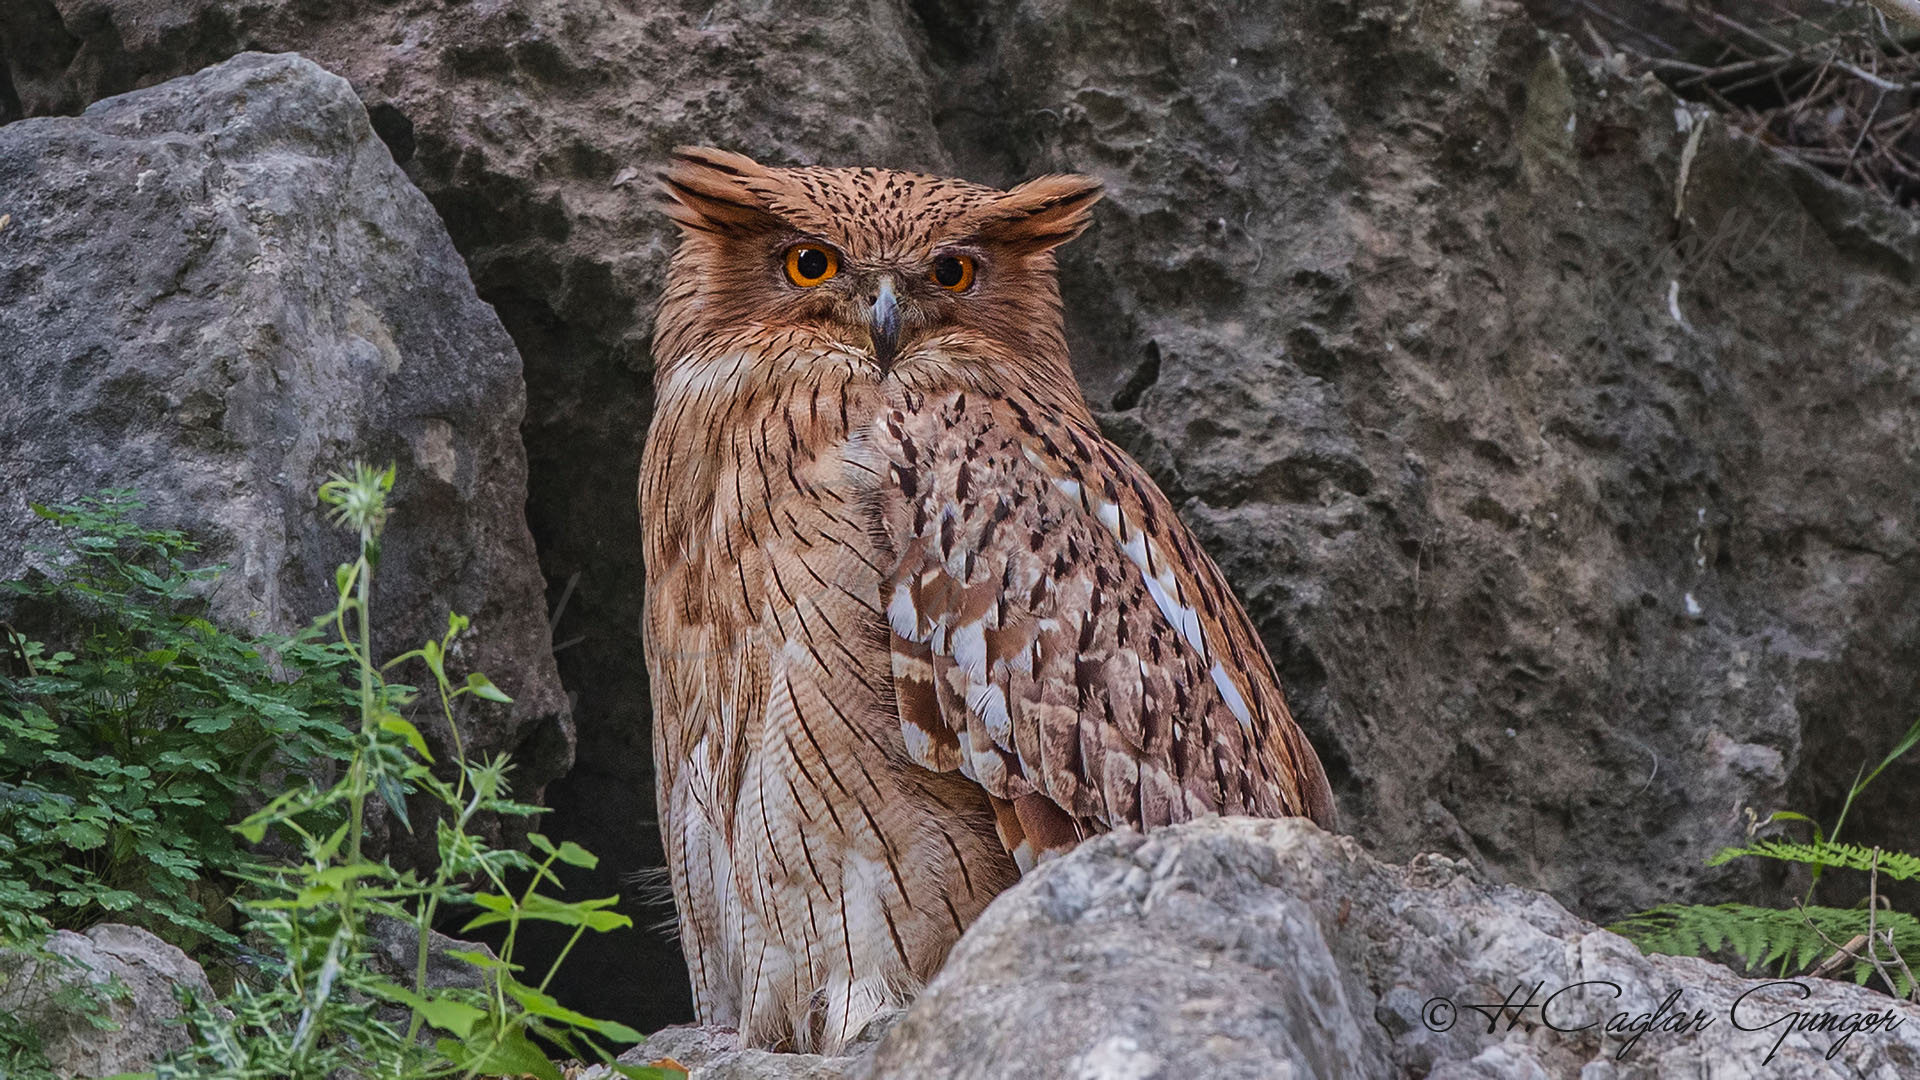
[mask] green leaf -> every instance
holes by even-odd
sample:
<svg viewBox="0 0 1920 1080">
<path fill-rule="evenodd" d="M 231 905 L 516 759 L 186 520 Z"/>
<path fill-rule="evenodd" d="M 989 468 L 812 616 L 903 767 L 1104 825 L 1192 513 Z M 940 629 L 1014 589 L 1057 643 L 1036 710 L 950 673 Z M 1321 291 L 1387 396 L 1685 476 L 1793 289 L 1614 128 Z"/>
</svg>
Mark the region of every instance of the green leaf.
<svg viewBox="0 0 1920 1080">
<path fill-rule="evenodd" d="M 514 982 L 505 986 L 507 993 L 518 1001 L 527 1013 L 559 1021 L 571 1027 L 596 1032 L 616 1040 L 631 1043 L 641 1042 L 644 1037 L 640 1032 L 618 1022 L 599 1020 L 561 1005 L 556 999 L 536 989 Z"/>
<path fill-rule="evenodd" d="M 97 825 L 90 822 L 76 820 L 62 823 L 53 830 L 54 836 L 67 845 L 82 851 L 94 849 L 106 842 L 106 832 Z"/>
<path fill-rule="evenodd" d="M 465 950 L 448 948 L 442 951 L 442 955 L 457 959 L 483 970 L 502 970 L 511 973 L 523 970 L 523 966 L 506 963 L 490 953 L 482 950 Z"/>
<path fill-rule="evenodd" d="M 487 914 L 476 916 L 462 928 L 463 932 L 484 926 L 527 919 L 554 922 L 572 926 L 583 926 L 599 932 L 632 927 L 632 919 L 604 909 L 619 903 L 619 896 L 572 902 L 562 902 L 535 892 L 529 896 L 525 904 L 516 908 L 510 899 L 490 894 L 477 894 L 472 898 L 474 903 L 488 910 Z"/>
<path fill-rule="evenodd" d="M 426 1000 L 419 1010 L 428 1024 L 462 1038 L 467 1038 L 476 1024 L 488 1015 L 486 1011 L 465 1003 L 447 998 L 432 998 Z"/>
<path fill-rule="evenodd" d="M 1813 865 L 1817 867 L 1834 867 L 1866 871 L 1871 870 L 1896 880 L 1905 880 L 1920 876 L 1920 858 L 1908 853 L 1877 849 L 1851 843 L 1829 841 L 1810 844 L 1768 839 L 1763 839 L 1745 847 L 1726 847 L 1707 860 L 1709 866 L 1719 866 L 1738 858 L 1761 857 Z"/>
<path fill-rule="evenodd" d="M 344 887 L 348 882 L 389 876 L 392 871 L 383 865 L 364 863 L 332 865 L 311 873 L 308 879 L 311 884 L 318 887 Z"/>
<path fill-rule="evenodd" d="M 394 714 L 389 714 L 380 721 L 380 728 L 388 732 L 401 735 L 412 749 L 428 762 L 434 761 L 424 737 L 414 724 Z"/>
<path fill-rule="evenodd" d="M 381 773 L 373 777 L 375 790 L 388 808 L 408 831 L 413 831 L 406 799 L 406 789 L 400 778 L 387 773 Z"/>
<path fill-rule="evenodd" d="M 511 1029 L 461 1043 L 446 1039 L 438 1040 L 435 1047 L 447 1057 L 470 1071 L 486 1074 L 531 1074 L 541 1080 L 563 1080 L 559 1069 L 518 1030 Z"/>
<path fill-rule="evenodd" d="M 1799 973 L 1835 951 L 1835 943 L 1845 943 L 1869 929 L 1869 911 L 1809 906 L 1793 909 L 1770 909 L 1741 904 L 1701 905 L 1667 904 L 1633 915 L 1607 928 L 1633 941 L 1643 952 L 1704 957 L 1723 950 L 1731 951 L 1751 968 L 1779 965 L 1783 974 Z M 1901 912 L 1879 911 L 1871 920 L 1876 933 L 1893 933 L 1893 950 L 1904 956 L 1920 956 L 1920 920 Z M 1873 965 L 1863 956 L 1852 965 L 1855 979 L 1862 982 L 1873 973 Z M 1904 996 L 1911 988 L 1903 972 L 1897 994 Z"/>
<path fill-rule="evenodd" d="M 429 639 L 417 650 L 438 682 L 446 682 L 444 666 L 444 653 L 439 643 Z"/>
<path fill-rule="evenodd" d="M 596 868 L 599 860 L 593 853 L 571 841 L 564 841 L 556 848 L 545 835 L 531 832 L 528 837 L 529 843 L 543 854 L 553 856 L 560 861 L 569 865 L 590 869 Z"/>
<path fill-rule="evenodd" d="M 396 984 L 384 980 L 367 988 L 384 998 L 403 1004 L 419 1012 L 427 1023 L 462 1039 L 468 1038 L 477 1024 L 489 1015 L 486 1011 L 463 1002 L 446 997 L 424 997 Z"/>
<path fill-rule="evenodd" d="M 499 689 L 483 674 L 475 672 L 467 676 L 465 686 L 461 692 L 469 692 L 482 699 L 502 703 L 511 703 L 512 699 Z"/>
<path fill-rule="evenodd" d="M 1855 799 L 1891 764 L 1912 749 L 1920 740 L 1920 720 L 1916 720 L 1895 746 L 1871 772 L 1862 776 L 1857 773 L 1855 782 L 1849 789 L 1833 828 L 1831 838 L 1837 839 L 1845 823 Z M 1816 866 L 1815 875 L 1817 880 L 1820 868 Z"/>
</svg>

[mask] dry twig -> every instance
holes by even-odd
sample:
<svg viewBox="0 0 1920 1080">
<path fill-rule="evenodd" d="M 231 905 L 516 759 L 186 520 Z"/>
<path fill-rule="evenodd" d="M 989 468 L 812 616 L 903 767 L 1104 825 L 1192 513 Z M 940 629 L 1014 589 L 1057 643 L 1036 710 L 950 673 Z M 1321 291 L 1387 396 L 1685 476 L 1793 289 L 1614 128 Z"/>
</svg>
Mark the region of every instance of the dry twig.
<svg viewBox="0 0 1920 1080">
<path fill-rule="evenodd" d="M 1665 78 L 1679 93 L 1712 103 L 1733 127 L 1838 178 L 1873 189 L 1896 203 L 1920 206 L 1920 48 L 1920 33 L 1861 14 L 1863 8 L 1840 8 L 1820 22 L 1782 5 L 1777 16 L 1751 24 L 1715 11 L 1697 11 L 1696 24 L 1718 51 L 1685 55 L 1660 43 L 1664 56 L 1636 50 L 1634 38 L 1609 42 L 1589 30 L 1591 37 L 1626 51 L 1640 66 Z M 1913 10 L 1913 26 L 1920 29 L 1920 0 L 1871 0 L 1891 18 L 1903 18 L 1900 8 Z"/>
</svg>

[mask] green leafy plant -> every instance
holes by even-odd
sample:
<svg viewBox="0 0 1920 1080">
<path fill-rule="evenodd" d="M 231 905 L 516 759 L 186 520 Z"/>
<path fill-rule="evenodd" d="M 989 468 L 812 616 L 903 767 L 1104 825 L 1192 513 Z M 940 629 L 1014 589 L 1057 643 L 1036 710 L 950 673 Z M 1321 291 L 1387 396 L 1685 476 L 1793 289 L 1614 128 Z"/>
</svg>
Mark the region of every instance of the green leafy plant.
<svg viewBox="0 0 1920 1080">
<path fill-rule="evenodd" d="M 455 640 L 470 629 L 467 618 L 450 614 L 445 635 L 377 666 L 371 652 L 372 594 L 393 472 L 358 466 L 351 475 L 335 476 L 319 492 L 339 523 L 359 533 L 359 557 L 337 570 L 337 607 L 326 620 L 351 659 L 360 721 L 342 777 L 332 785 L 309 783 L 287 791 L 235 827 L 251 843 L 279 833 L 300 852 L 292 863 L 252 870 L 241 906 L 266 954 L 257 979 L 244 981 L 227 1001 L 230 1018 L 203 1002 L 188 1003 L 196 1044 L 157 1069 L 160 1080 L 321 1079 L 342 1071 L 365 1077 L 528 1075 L 555 1080 L 562 1074 L 539 1044 L 612 1063 L 606 1043 L 636 1042 L 639 1032 L 568 1009 L 546 992 L 555 971 L 582 934 L 630 928 L 631 920 L 610 910 L 618 897 L 566 902 L 538 890 L 558 886 L 555 863 L 592 867 L 595 858 L 579 846 L 532 835 L 533 854 L 492 847 L 468 830 L 479 815 L 532 815 L 540 809 L 511 799 L 507 758 L 467 761 L 453 710 L 457 699 L 510 700 L 482 674 L 451 678 L 446 666 Z M 406 796 L 421 793 L 441 811 L 435 821 L 439 861 L 431 873 L 400 871 L 363 853 L 364 825 L 369 798 L 380 798 L 401 822 L 412 828 Z M 478 948 L 449 953 L 481 973 L 481 989 L 434 987 L 427 980 L 430 930 L 449 910 L 475 909 L 463 930 L 503 924 L 506 936 L 498 954 Z M 369 962 L 367 919 L 377 914 L 410 923 L 418 945 L 416 971 L 405 983 L 387 978 Z M 514 952 L 519 928 L 529 920 L 572 926 L 573 938 L 536 984 L 525 982 Z M 442 776 L 425 737 L 405 712 L 425 698 L 446 728 L 453 757 Z M 433 681 L 427 694 L 386 678 L 394 669 L 417 660 Z M 673 1075 L 658 1069 L 611 1065 L 620 1076 L 664 1079 Z M 389 1023 L 382 1013 L 402 1010 L 404 1022 Z M 527 880 L 518 891 L 507 885 L 519 873 Z"/>
<path fill-rule="evenodd" d="M 1771 967 L 1782 976 L 1804 972 L 1825 976 L 1846 967 L 1856 982 L 1865 985 L 1877 975 L 1890 994 L 1920 1001 L 1920 986 L 1905 957 L 1920 956 L 1920 919 L 1884 906 L 1878 885 L 1881 877 L 1905 881 L 1920 876 L 1920 856 L 1840 841 L 1839 834 L 1857 797 L 1890 765 L 1920 742 L 1920 722 L 1916 722 L 1872 771 L 1857 774 L 1830 834 L 1805 814 L 1779 810 L 1751 828 L 1787 823 L 1808 825 L 1813 837 L 1807 842 L 1761 837 L 1744 846 L 1723 848 L 1707 861 L 1712 867 L 1747 858 L 1775 859 L 1811 867 L 1808 893 L 1793 908 L 1779 909 L 1740 904 L 1700 905 L 1667 904 L 1627 917 L 1610 927 L 1649 953 L 1702 956 L 1727 951 L 1751 968 Z M 1867 873 L 1868 897 L 1860 907 L 1842 908 L 1813 905 L 1813 893 L 1829 868 Z"/>
<path fill-rule="evenodd" d="M 1832 867 L 1875 872 L 1897 880 L 1906 880 L 1920 875 L 1920 857 L 1905 853 L 1888 851 L 1824 838 L 1811 843 L 1798 843 L 1773 839 L 1761 839 L 1745 847 L 1725 848 L 1707 861 L 1709 866 L 1718 866 L 1740 858 L 1759 857 L 1806 864 L 1821 870 Z"/>
<path fill-rule="evenodd" d="M 49 628 L 31 636 L 0 622 L 0 943 L 34 943 L 55 927 L 78 930 L 109 917 L 140 924 L 189 949 L 209 941 L 230 948 L 238 941 L 219 921 L 228 894 L 223 875 L 243 869 L 249 859 L 228 825 L 285 771 L 315 768 L 346 753 L 349 734 L 340 722 L 351 702 L 340 676 L 352 659 L 344 650 L 318 642 L 317 635 L 241 637 L 207 622 L 202 594 L 220 569 L 187 564 L 197 546 L 177 531 L 141 527 L 128 518 L 142 507 L 128 492 L 107 492 L 71 505 L 33 510 L 59 527 L 63 545 L 42 551 L 60 570 L 0 584 L 15 606 Z"/>
<path fill-rule="evenodd" d="M 1694 956 L 1730 951 L 1750 968 L 1775 967 L 1784 974 L 1803 972 L 1869 930 L 1869 912 L 1863 908 L 1835 908 L 1806 905 L 1783 910 L 1733 903 L 1717 905 L 1662 905 L 1630 917 L 1609 928 L 1633 940 L 1644 952 Z M 1880 911 L 1874 928 L 1897 955 L 1920 956 L 1920 921 L 1900 912 Z M 1866 983 L 1876 970 L 1865 956 L 1853 955 L 1850 964 L 1855 982 Z M 1910 975 L 1897 977 L 1895 990 L 1904 991 L 1910 987 Z"/>
</svg>

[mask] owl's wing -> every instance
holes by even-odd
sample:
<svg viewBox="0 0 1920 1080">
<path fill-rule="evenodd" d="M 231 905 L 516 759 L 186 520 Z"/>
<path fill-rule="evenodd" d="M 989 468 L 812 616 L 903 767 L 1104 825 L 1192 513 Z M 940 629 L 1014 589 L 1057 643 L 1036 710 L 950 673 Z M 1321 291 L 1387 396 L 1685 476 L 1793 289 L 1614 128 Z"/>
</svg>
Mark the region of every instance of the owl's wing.
<svg viewBox="0 0 1920 1080">
<path fill-rule="evenodd" d="M 883 440 L 892 470 L 883 518 L 900 560 L 885 585 L 898 713 L 908 752 L 923 767 L 966 774 L 994 797 L 1003 839 L 1024 870 L 1041 854 L 1066 849 L 1087 834 L 1121 826 L 1148 828 L 1205 814 L 1302 815 L 1332 827 L 1332 796 L 1317 756 L 1287 710 L 1264 647 L 1218 570 L 1144 471 L 1085 420 L 1023 402 L 954 395 L 912 401 L 886 418 Z"/>
</svg>

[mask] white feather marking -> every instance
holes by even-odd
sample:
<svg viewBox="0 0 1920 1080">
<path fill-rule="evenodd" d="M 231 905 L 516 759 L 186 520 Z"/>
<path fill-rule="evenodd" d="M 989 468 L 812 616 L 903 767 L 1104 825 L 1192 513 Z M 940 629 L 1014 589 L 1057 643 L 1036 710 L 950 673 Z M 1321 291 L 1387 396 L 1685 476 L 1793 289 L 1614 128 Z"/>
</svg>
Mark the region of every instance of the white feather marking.
<svg viewBox="0 0 1920 1080">
<path fill-rule="evenodd" d="M 991 738 L 1001 747 L 1010 748 L 1012 744 L 1010 711 L 1004 691 L 996 683 L 974 684 L 968 700 L 969 708 L 982 719 Z"/>
<path fill-rule="evenodd" d="M 1178 603 L 1156 578 L 1142 572 L 1142 581 L 1162 614 L 1188 644 L 1204 658 L 1208 655 L 1198 615 L 1192 607 Z"/>
<path fill-rule="evenodd" d="M 932 741 L 930 735 L 916 723 L 909 721 L 900 725 L 904 742 L 911 758 L 918 763 L 929 768 L 932 760 Z"/>
<path fill-rule="evenodd" d="M 974 757 L 971 745 L 971 732 L 963 728 L 956 733 L 960 751 L 959 771 L 966 777 L 979 784 L 980 780 L 973 763 Z"/>
<path fill-rule="evenodd" d="M 919 628 L 919 615 L 913 601 L 911 589 L 907 583 L 903 582 L 896 586 L 887 610 L 889 621 L 894 632 L 911 641 L 925 641 L 924 637 Z"/>
<path fill-rule="evenodd" d="M 965 675 L 967 704 L 970 711 L 981 718 L 994 742 L 1002 747 L 1011 745 L 1011 722 L 1009 706 L 1004 691 L 989 681 L 984 620 L 976 620 L 956 628 L 948 639 L 956 669 Z"/>
<path fill-rule="evenodd" d="M 1114 538 L 1130 563 L 1135 566 L 1145 587 L 1163 616 L 1186 643 L 1204 659 L 1211 659 L 1200 618 L 1195 608 L 1176 599 L 1179 587 L 1177 578 L 1150 538 L 1128 521 L 1122 508 L 1117 503 L 1094 499 L 1094 515 Z M 1244 698 L 1220 664 L 1216 662 L 1211 667 L 1212 677 L 1229 708 L 1244 727 L 1252 727 L 1251 713 Z M 1052 477 L 1053 486 L 1070 501 L 1083 502 L 1082 486 L 1071 479 Z M 1024 448 L 1029 460 L 1051 475 L 1043 459 L 1030 448 Z M 1050 632 L 1058 628 L 1047 624 L 1050 620 L 1041 622 L 1041 631 Z"/>
<path fill-rule="evenodd" d="M 1031 676 L 1034 671 L 1034 661 L 1033 652 L 1029 647 L 1019 651 L 1003 662 L 1009 669 Z"/>
<path fill-rule="evenodd" d="M 946 638 L 955 663 L 967 672 L 970 681 L 977 683 L 984 681 L 987 667 L 984 622 L 977 620 L 960 626 Z"/>
<path fill-rule="evenodd" d="M 917 656 L 894 651 L 891 655 L 891 665 L 896 679 L 911 679 L 932 683 L 935 678 L 934 669 L 928 661 Z"/>
<path fill-rule="evenodd" d="M 1227 706 L 1244 729 L 1252 730 L 1252 718 L 1250 710 L 1240 691 L 1229 674 L 1219 662 L 1215 662 L 1210 668 L 1209 673 Z"/>
<path fill-rule="evenodd" d="M 1007 771 L 1005 761 L 996 750 L 990 746 L 983 752 L 975 756 L 974 762 L 975 780 L 990 792 L 1004 792 L 1007 784 Z"/>
<path fill-rule="evenodd" d="M 1047 863 L 1066 854 L 1071 850 L 1071 846 L 1063 848 L 1053 848 L 1040 851 L 1035 858 L 1035 865 Z"/>
<path fill-rule="evenodd" d="M 1140 574 L 1143 582 L 1162 614 L 1188 644 L 1204 658 L 1210 656 L 1203 634 L 1201 621 L 1195 609 L 1176 600 L 1173 593 L 1177 586 L 1169 567 L 1156 574 L 1150 570 L 1149 539 L 1140 529 L 1131 526 L 1122 509 L 1115 502 L 1099 501 L 1096 508 L 1096 517 L 1120 545 L 1121 550 Z"/>
</svg>

